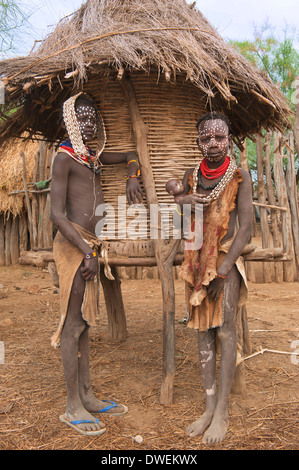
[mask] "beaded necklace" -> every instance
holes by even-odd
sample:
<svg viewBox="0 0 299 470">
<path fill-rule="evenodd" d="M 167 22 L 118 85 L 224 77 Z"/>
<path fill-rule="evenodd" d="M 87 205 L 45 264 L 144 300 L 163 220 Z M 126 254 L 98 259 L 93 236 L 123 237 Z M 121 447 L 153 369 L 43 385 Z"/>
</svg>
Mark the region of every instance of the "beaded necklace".
<svg viewBox="0 0 299 470">
<path fill-rule="evenodd" d="M 94 172 L 94 173 L 99 174 L 101 171 L 101 166 L 94 167 L 96 166 L 94 164 L 95 160 L 95 156 L 93 152 L 90 148 L 91 147 L 86 146 L 86 149 L 88 153 L 88 155 L 79 155 L 75 154 L 73 147 L 70 141 L 66 140 L 60 144 L 59 148 L 70 155 L 72 158 L 81 164 L 85 166 Z"/>
<path fill-rule="evenodd" d="M 229 165 L 226 171 L 221 179 L 214 187 L 210 194 L 203 198 L 208 201 L 212 201 L 217 199 L 224 190 L 233 177 L 236 170 L 237 170 L 237 166 L 234 160 L 231 157 Z M 197 190 L 198 180 L 201 162 L 195 167 L 193 174 L 193 193 L 195 194 Z M 213 188 L 208 188 L 211 189 Z"/>
</svg>

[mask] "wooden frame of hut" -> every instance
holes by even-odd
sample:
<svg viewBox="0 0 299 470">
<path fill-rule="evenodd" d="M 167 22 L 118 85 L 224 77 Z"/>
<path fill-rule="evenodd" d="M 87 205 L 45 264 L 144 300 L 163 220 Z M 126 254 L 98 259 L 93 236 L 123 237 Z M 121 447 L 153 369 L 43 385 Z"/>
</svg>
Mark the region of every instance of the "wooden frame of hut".
<svg viewBox="0 0 299 470">
<path fill-rule="evenodd" d="M 282 130 L 289 126 L 289 107 L 280 91 L 263 73 L 252 66 L 220 37 L 198 10 L 181 0 L 88 0 L 77 12 L 59 22 L 54 31 L 27 57 L 1 61 L 1 72 L 4 76 L 5 90 L 5 103 L 1 111 L 2 122 L 0 144 L 28 133 L 29 138 L 40 138 L 56 144 L 63 135 L 57 124 L 61 102 L 82 89 L 93 98 L 102 113 L 107 133 L 106 151 L 137 150 L 140 162 L 142 184 L 146 195 L 146 206 L 174 202 L 165 191 L 165 182 L 172 177 L 181 178 L 187 168 L 192 167 L 199 157 L 196 142 L 196 123 L 199 117 L 209 110 L 219 110 L 225 113 L 232 123 L 232 133 L 236 144 L 241 148 L 244 138 L 259 132 L 261 128 Z M 163 308 L 163 373 L 160 399 L 163 404 L 172 403 L 175 369 L 175 338 L 174 323 L 175 301 L 173 275 L 173 265 L 182 259 L 177 256 L 180 240 L 158 238 L 153 240 L 129 240 L 124 238 L 108 242 L 109 262 L 111 266 L 146 266 L 157 265 L 162 286 Z M 117 278 L 115 282 L 105 280 L 103 285 L 108 311 L 118 325 L 118 338 L 125 339 L 125 322 L 119 282 Z M 116 206 L 117 197 L 125 194 L 125 168 L 109 167 L 103 169 L 102 184 L 106 202 Z M 159 219 L 158 232 L 163 228 Z"/>
</svg>

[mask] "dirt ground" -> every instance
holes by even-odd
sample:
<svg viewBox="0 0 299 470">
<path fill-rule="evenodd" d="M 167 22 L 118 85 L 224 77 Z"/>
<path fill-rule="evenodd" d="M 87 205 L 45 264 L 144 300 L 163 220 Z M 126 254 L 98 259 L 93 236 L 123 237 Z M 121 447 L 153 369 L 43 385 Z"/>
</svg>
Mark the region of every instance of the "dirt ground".
<svg viewBox="0 0 299 470">
<path fill-rule="evenodd" d="M 298 311 L 299 283 L 267 284 L 250 284 L 250 293 L 247 307 L 253 352 L 266 348 L 287 353 L 264 352 L 245 361 L 247 391 L 245 396 L 231 395 L 229 408 L 230 424 L 224 443 L 210 447 L 203 445 L 201 437 L 190 439 L 185 432 L 187 425 L 199 417 L 204 409 L 204 397 L 198 359 L 196 333 L 185 326 L 184 283 L 176 279 L 176 373 L 173 405 L 163 406 L 159 403 L 162 368 L 162 315 L 161 288 L 158 280 L 122 280 L 122 289 L 127 316 L 128 338 L 126 342 L 112 343 L 107 340 L 107 318 L 102 296 L 100 325 L 91 331 L 91 373 L 94 392 L 101 398 L 124 402 L 129 408 L 129 413 L 122 417 L 102 417 L 108 429 L 104 435 L 96 437 L 81 436 L 60 422 L 58 418 L 64 411 L 66 398 L 60 352 L 51 347 L 49 338 L 56 328 L 59 315 L 59 296 L 52 284 L 49 273 L 41 268 L 18 265 L 0 268 L 0 343 L 5 349 L 5 357 L 0 366 L 0 450 L 176 450 L 195 451 L 211 449 L 226 450 L 299 450 L 298 416 L 299 394 L 298 388 L 299 356 L 293 355 L 299 348 Z M 142 444 L 137 444 L 132 438 L 139 434 L 144 438 Z"/>
</svg>

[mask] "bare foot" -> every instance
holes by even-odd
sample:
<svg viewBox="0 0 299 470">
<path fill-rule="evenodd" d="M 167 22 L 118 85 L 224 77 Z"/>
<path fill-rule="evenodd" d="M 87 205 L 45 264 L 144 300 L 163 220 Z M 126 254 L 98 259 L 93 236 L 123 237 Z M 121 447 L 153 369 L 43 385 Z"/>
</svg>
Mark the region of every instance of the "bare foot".
<svg viewBox="0 0 299 470">
<path fill-rule="evenodd" d="M 81 393 L 81 399 L 84 407 L 91 413 L 100 413 L 106 408 L 111 408 L 106 410 L 103 414 L 112 415 L 120 415 L 125 414 L 128 410 L 125 405 L 117 404 L 111 400 L 103 401 L 99 400 L 94 396 L 92 391 L 84 395 L 83 397 Z"/>
<path fill-rule="evenodd" d="M 211 423 L 213 416 L 213 412 L 205 411 L 201 417 L 196 421 L 189 425 L 186 430 L 187 434 L 191 437 L 195 437 L 203 433 L 208 427 Z"/>
<path fill-rule="evenodd" d="M 204 434 L 202 442 L 208 444 L 215 444 L 219 443 L 223 441 L 227 432 L 228 426 L 228 419 L 226 418 L 214 418 L 210 426 Z"/>
</svg>

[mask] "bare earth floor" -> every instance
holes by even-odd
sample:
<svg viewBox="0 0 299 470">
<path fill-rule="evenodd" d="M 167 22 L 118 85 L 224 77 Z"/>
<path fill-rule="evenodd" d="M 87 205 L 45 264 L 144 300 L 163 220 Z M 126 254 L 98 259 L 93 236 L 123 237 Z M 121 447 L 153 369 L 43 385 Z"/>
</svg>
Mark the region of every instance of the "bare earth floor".
<svg viewBox="0 0 299 470">
<path fill-rule="evenodd" d="M 94 391 L 100 399 L 110 399 L 126 404 L 129 408 L 128 414 L 122 417 L 102 417 L 108 430 L 104 435 L 96 437 L 81 436 L 57 419 L 64 412 L 66 396 L 59 350 L 54 350 L 50 344 L 50 336 L 55 331 L 59 316 L 59 296 L 52 284 L 49 273 L 40 268 L 19 265 L 0 268 L 0 343 L 5 349 L 5 356 L 0 364 L 0 450 L 155 450 L 207 450 L 201 438 L 188 438 L 185 431 L 188 424 L 198 418 L 204 409 L 204 397 L 198 360 L 196 334 L 184 324 L 185 313 L 184 286 L 182 281 L 176 279 L 176 373 L 173 405 L 163 406 L 159 403 L 162 369 L 162 312 L 161 289 L 159 280 L 121 281 L 127 317 L 128 339 L 121 343 L 110 343 L 107 338 L 107 317 L 102 295 L 100 324 L 90 332 L 91 374 Z M 247 307 L 253 352 L 266 348 L 288 353 L 265 352 L 245 361 L 247 392 L 245 396 L 231 395 L 229 408 L 230 426 L 224 442 L 211 448 L 225 450 L 298 450 L 299 442 L 298 424 L 299 394 L 298 387 L 299 357 L 293 354 L 299 351 L 298 309 L 299 283 L 267 284 L 250 284 L 250 293 Z M 138 434 L 144 438 L 140 445 L 132 439 Z"/>
</svg>

